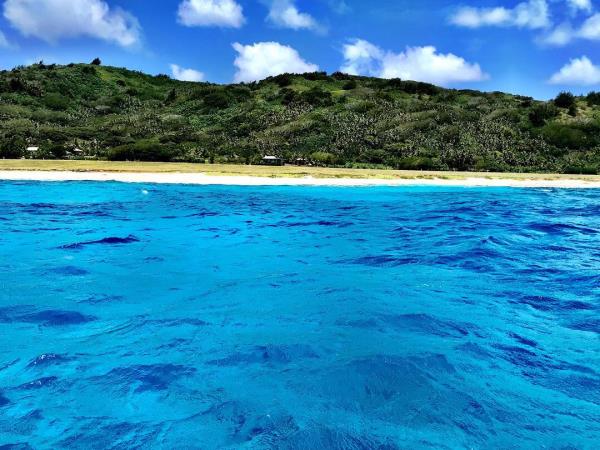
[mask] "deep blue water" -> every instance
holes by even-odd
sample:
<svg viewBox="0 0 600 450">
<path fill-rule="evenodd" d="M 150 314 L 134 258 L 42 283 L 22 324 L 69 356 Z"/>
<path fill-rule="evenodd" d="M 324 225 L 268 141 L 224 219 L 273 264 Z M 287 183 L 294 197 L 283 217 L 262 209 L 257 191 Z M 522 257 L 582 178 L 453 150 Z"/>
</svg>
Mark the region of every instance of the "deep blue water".
<svg viewBox="0 0 600 450">
<path fill-rule="evenodd" d="M 338 449 L 453 448 L 598 448 L 600 437 L 600 193 L 592 190 L 421 188 L 196 187 L 86 183 L 0 182 L 0 448 L 227 448 Z"/>
</svg>

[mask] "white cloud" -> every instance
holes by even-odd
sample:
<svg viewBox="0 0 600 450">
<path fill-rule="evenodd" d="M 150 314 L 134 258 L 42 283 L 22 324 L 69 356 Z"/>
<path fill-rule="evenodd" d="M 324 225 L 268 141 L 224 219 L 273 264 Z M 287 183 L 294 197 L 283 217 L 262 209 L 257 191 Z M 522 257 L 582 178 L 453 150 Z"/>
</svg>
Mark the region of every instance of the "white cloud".
<svg viewBox="0 0 600 450">
<path fill-rule="evenodd" d="M 565 85 L 587 86 L 600 84 L 600 67 L 593 64 L 589 58 L 583 55 L 582 57 L 573 59 L 550 78 L 549 82 L 552 84 Z"/>
<path fill-rule="evenodd" d="M 124 47 L 130 47 L 139 43 L 140 37 L 140 28 L 137 19 L 130 14 L 118 8 L 111 9 L 104 0 L 6 0 L 4 4 L 4 17 L 25 36 L 33 36 L 49 42 L 54 43 L 63 38 L 73 38 L 83 36 L 96 38 L 115 43 Z"/>
<path fill-rule="evenodd" d="M 586 20 L 579 31 L 578 35 L 582 38 L 592 40 L 600 40 L 600 13 L 597 13 Z"/>
<path fill-rule="evenodd" d="M 440 85 L 448 85 L 453 83 L 473 81 L 481 81 L 487 79 L 488 75 L 484 73 L 478 64 L 468 62 L 464 59 L 453 54 L 440 54 L 434 46 L 416 47 L 408 47 L 404 52 L 398 53 L 383 50 L 376 46 L 364 40 L 356 40 L 344 46 L 343 50 L 345 61 L 340 70 L 349 73 L 357 75 L 367 75 L 385 78 L 397 78 L 428 82 Z"/>
<path fill-rule="evenodd" d="M 378 66 L 384 56 L 384 52 L 378 47 L 365 40 L 358 39 L 350 43 L 343 46 L 344 63 L 340 70 L 345 73 L 353 75 L 359 75 L 364 74 L 377 75 L 378 71 Z"/>
<path fill-rule="evenodd" d="M 548 35 L 542 37 L 540 42 L 550 45 L 563 46 L 577 39 L 583 39 L 595 41 L 600 41 L 600 13 L 597 13 L 585 20 L 579 29 L 575 29 L 568 24 L 564 24 L 551 31 Z"/>
<path fill-rule="evenodd" d="M 239 28 L 245 23 L 245 19 L 241 5 L 234 0 L 184 0 L 179 4 L 178 15 L 179 22 L 187 26 L 213 26 Z"/>
<path fill-rule="evenodd" d="M 539 39 L 539 42 L 549 45 L 558 46 L 563 46 L 567 44 L 573 40 L 576 34 L 576 32 L 569 23 L 565 23 L 552 30 L 547 34 Z"/>
<path fill-rule="evenodd" d="M 591 12 L 592 8 L 592 1 L 590 0 L 567 0 L 567 2 L 572 10 L 574 11 L 578 11 Z"/>
<path fill-rule="evenodd" d="M 346 0 L 328 0 L 329 6 L 335 14 L 348 14 L 352 9 Z"/>
<path fill-rule="evenodd" d="M 520 4 L 511 9 L 503 7 L 489 8 L 463 7 L 459 9 L 450 19 L 451 23 L 458 26 L 470 28 L 477 28 L 489 26 L 506 27 L 513 27 L 535 29 L 546 28 L 551 24 L 549 7 L 546 0 L 529 0 Z"/>
<path fill-rule="evenodd" d="M 173 77 L 177 80 L 184 81 L 199 82 L 204 80 L 204 73 L 193 69 L 189 69 L 183 68 L 175 64 L 170 65 Z"/>
<path fill-rule="evenodd" d="M 431 46 L 407 48 L 405 52 L 397 54 L 387 53 L 383 61 L 382 78 L 397 78 L 417 80 L 443 85 L 459 82 L 474 81 L 480 81 L 486 79 L 487 75 L 483 73 L 479 65 L 469 63 L 464 59 L 453 54 L 441 54 L 437 52 L 435 47 Z"/>
<path fill-rule="evenodd" d="M 349 13 L 352 9 L 348 4 L 346 0 L 329 0 L 328 2 L 331 9 L 337 14 L 345 14 Z"/>
<path fill-rule="evenodd" d="M 0 31 L 0 48 L 10 48 L 11 46 L 8 40 L 2 31 Z"/>
<path fill-rule="evenodd" d="M 510 11 L 504 7 L 490 8 L 483 8 L 463 7 L 456 12 L 450 19 L 451 23 L 460 26 L 471 28 L 477 28 L 485 26 L 505 26 L 509 24 L 512 19 Z"/>
<path fill-rule="evenodd" d="M 292 0 L 272 0 L 271 3 L 268 18 L 269 21 L 276 25 L 284 28 L 288 28 L 296 30 L 303 29 L 307 29 L 318 30 L 320 27 L 316 20 L 309 14 L 300 12 Z"/>
<path fill-rule="evenodd" d="M 237 71 L 235 77 L 235 82 L 247 82 L 260 80 L 269 76 L 273 76 L 285 73 L 300 73 L 313 72 L 319 70 L 318 66 L 305 61 L 296 50 L 291 47 L 280 44 L 276 42 L 262 42 L 251 45 L 243 45 L 239 43 L 232 44 L 238 54 L 234 62 Z"/>
</svg>

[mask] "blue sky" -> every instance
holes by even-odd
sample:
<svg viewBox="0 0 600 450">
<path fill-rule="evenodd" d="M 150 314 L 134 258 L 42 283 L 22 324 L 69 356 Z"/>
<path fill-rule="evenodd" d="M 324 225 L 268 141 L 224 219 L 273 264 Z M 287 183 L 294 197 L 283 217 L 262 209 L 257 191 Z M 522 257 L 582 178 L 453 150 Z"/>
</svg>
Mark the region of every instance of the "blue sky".
<svg viewBox="0 0 600 450">
<path fill-rule="evenodd" d="M 248 81 L 285 71 L 296 72 L 319 69 L 331 72 L 339 70 L 357 74 L 422 80 L 451 87 L 507 91 L 546 99 L 565 89 L 582 94 L 600 87 L 600 0 L 596 6 L 593 0 L 466 0 L 459 2 L 444 0 L 107 0 L 1 0 L 0 37 L 0 68 L 8 68 L 41 60 L 60 63 L 89 61 L 98 55 L 105 64 L 128 67 L 150 73 L 167 73 L 176 78 L 217 82 Z"/>
</svg>

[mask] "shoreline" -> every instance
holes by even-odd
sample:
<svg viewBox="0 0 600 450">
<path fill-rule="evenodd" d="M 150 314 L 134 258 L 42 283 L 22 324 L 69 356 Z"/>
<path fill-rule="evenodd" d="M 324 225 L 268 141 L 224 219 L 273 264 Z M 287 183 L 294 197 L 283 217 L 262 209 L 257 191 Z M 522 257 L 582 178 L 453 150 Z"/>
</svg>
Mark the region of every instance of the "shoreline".
<svg viewBox="0 0 600 450">
<path fill-rule="evenodd" d="M 25 181 L 58 182 L 78 181 L 165 184 L 212 185 L 237 186 L 298 186 L 381 187 L 422 186 L 458 187 L 497 187 L 587 189 L 600 189 L 600 180 L 589 181 L 575 178 L 558 178 L 554 179 L 532 178 L 520 178 L 501 177 L 503 178 L 468 176 L 453 179 L 432 177 L 424 178 L 415 177 L 397 178 L 353 178 L 347 177 L 325 178 L 308 176 L 300 177 L 292 177 L 237 175 L 211 175 L 200 172 L 136 172 L 31 170 L 0 170 L 0 181 Z"/>
</svg>

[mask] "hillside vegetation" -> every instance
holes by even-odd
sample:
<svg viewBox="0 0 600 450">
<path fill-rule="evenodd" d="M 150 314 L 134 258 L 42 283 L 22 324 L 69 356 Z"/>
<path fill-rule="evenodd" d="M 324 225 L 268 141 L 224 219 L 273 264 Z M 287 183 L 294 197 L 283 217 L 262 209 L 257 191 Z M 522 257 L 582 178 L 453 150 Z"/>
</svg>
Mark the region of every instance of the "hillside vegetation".
<svg viewBox="0 0 600 450">
<path fill-rule="evenodd" d="M 600 169 L 600 94 L 592 93 L 584 98 L 562 93 L 552 102 L 539 102 L 527 97 L 465 90 L 450 90 L 419 82 L 356 77 L 343 74 L 312 73 L 301 75 L 282 75 L 251 84 L 221 85 L 175 81 L 164 75 L 151 76 L 125 69 L 101 66 L 97 64 L 45 65 L 41 63 L 0 72 L 0 158 L 52 158 L 79 157 L 120 160 L 258 163 L 264 155 L 277 155 L 291 162 L 299 158 L 316 165 L 358 167 L 387 167 L 405 169 L 584 173 L 597 173 Z M 41 147 L 36 153 L 25 151 L 28 146 Z"/>
</svg>

